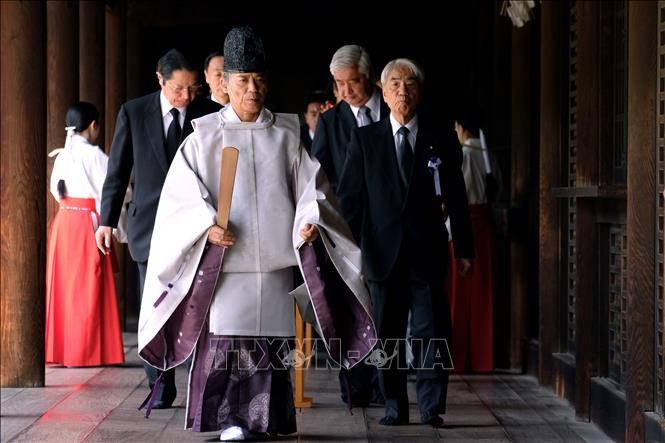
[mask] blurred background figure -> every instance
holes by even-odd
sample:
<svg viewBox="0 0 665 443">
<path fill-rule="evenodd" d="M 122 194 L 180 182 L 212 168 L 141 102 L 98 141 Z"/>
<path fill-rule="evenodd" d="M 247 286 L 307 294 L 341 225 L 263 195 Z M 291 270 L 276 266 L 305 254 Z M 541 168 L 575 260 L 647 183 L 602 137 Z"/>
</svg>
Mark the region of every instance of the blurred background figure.
<svg viewBox="0 0 665 443">
<path fill-rule="evenodd" d="M 215 51 L 207 56 L 204 62 L 204 70 L 205 80 L 208 85 L 210 90 L 210 94 L 207 98 L 225 107 L 229 102 L 229 95 L 222 89 L 223 81 L 224 56 L 222 51 Z"/>
<path fill-rule="evenodd" d="M 46 362 L 72 366 L 92 366 L 124 363 L 124 354 L 112 267 L 113 254 L 101 254 L 95 243 L 95 230 L 99 223 L 100 202 L 103 184 L 107 173 L 108 157 L 95 143 L 99 136 L 99 112 L 95 106 L 86 102 L 77 102 L 69 108 L 66 115 L 67 138 L 63 149 L 55 151 L 48 155 L 57 155 L 50 181 L 50 191 L 61 206 L 53 221 L 47 250 L 46 309 Z M 117 239 L 126 242 L 126 235 L 120 222 L 121 232 L 115 231 Z M 126 214 L 123 210 L 122 218 L 126 220 Z"/>
<path fill-rule="evenodd" d="M 491 372 L 493 368 L 493 285 L 492 260 L 494 248 L 494 233 L 491 203 L 497 195 L 497 184 L 502 182 L 498 165 L 488 151 L 483 131 L 480 127 L 480 112 L 473 110 L 460 112 L 454 124 L 454 129 L 463 152 L 462 172 L 464 176 L 472 227 L 475 253 L 474 270 L 469 276 L 461 277 L 454 269 L 449 275 L 447 283 L 447 291 L 451 308 L 453 327 L 453 353 L 454 373 L 472 372 Z M 454 248 L 450 242 L 451 255 Z"/>
<path fill-rule="evenodd" d="M 308 152 L 310 152 L 317 124 L 321 113 L 327 110 L 326 103 L 331 102 L 325 98 L 325 94 L 321 91 L 314 91 L 308 98 L 303 116 L 304 122 L 301 126 L 301 140 Z"/>
</svg>

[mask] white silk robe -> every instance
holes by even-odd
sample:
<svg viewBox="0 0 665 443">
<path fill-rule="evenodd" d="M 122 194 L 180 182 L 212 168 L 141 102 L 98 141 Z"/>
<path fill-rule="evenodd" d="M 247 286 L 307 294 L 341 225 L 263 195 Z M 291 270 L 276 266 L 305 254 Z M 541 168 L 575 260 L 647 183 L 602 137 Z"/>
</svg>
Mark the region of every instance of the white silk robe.
<svg viewBox="0 0 665 443">
<path fill-rule="evenodd" d="M 163 187 L 155 223 L 139 322 L 139 349 L 143 348 L 158 332 L 186 294 L 190 287 L 206 242 L 208 229 L 215 223 L 222 147 L 231 146 L 240 149 L 228 227 L 236 234 L 236 243 L 226 251 L 210 312 L 210 331 L 220 335 L 251 336 L 293 336 L 294 318 L 291 273 L 292 267 L 300 264 L 297 250 L 304 244 L 298 232 L 307 222 L 317 225 L 327 250 L 338 271 L 367 313 L 372 312 L 361 272 L 361 256 L 348 227 L 341 215 L 320 165 L 300 145 L 297 115 L 273 114 L 265 108 L 256 122 L 240 122 L 230 106 L 220 111 L 192 121 L 195 130 L 182 144 L 171 165 Z"/>
</svg>

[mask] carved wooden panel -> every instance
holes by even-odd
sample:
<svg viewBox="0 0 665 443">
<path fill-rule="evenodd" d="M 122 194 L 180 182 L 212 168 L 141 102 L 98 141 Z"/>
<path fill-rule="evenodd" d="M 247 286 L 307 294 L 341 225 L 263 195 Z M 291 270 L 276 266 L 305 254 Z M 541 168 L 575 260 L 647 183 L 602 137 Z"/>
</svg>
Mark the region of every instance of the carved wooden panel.
<svg viewBox="0 0 665 443">
<path fill-rule="evenodd" d="M 627 263 L 627 238 L 625 225 L 612 224 L 609 229 L 609 270 L 608 274 L 609 278 L 608 287 L 609 291 L 608 310 L 608 376 L 623 388 L 627 358 L 626 354 L 627 348 L 626 318 L 627 295 L 627 275 L 626 271 Z"/>
<path fill-rule="evenodd" d="M 627 77 L 628 73 L 627 40 L 627 5 L 625 1 L 617 1 L 612 3 L 614 8 L 613 21 L 613 69 L 614 73 L 613 86 L 613 111 L 612 181 L 614 185 L 626 185 L 627 121 L 627 96 Z"/>
</svg>

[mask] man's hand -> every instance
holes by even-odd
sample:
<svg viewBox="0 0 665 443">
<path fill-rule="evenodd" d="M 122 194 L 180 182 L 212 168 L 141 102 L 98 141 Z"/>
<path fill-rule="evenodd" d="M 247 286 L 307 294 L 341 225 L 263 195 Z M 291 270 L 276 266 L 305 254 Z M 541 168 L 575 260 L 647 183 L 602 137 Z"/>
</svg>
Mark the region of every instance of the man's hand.
<svg viewBox="0 0 665 443">
<path fill-rule="evenodd" d="M 227 247 L 227 248 L 233 245 L 236 238 L 234 233 L 228 229 L 225 229 L 218 225 L 213 225 L 208 232 L 208 241 L 213 244 L 218 246 Z"/>
<path fill-rule="evenodd" d="M 299 232 L 301 238 L 306 242 L 310 243 L 314 241 L 318 238 L 318 230 L 316 226 L 309 223 L 306 223 L 303 228 Z"/>
<path fill-rule="evenodd" d="M 110 253 L 112 232 L 113 228 L 108 226 L 99 226 L 95 234 L 95 238 L 98 249 L 104 254 L 106 255 Z"/>
<path fill-rule="evenodd" d="M 472 262 L 470 259 L 464 258 L 458 258 L 457 261 L 457 269 L 458 273 L 461 277 L 465 277 L 466 276 L 471 272 L 472 266 Z"/>
</svg>

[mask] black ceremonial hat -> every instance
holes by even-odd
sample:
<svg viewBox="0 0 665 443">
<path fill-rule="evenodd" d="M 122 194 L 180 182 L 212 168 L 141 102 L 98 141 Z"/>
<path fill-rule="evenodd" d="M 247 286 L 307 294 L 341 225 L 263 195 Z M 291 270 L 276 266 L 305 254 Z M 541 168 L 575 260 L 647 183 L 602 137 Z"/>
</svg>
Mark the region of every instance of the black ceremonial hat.
<svg viewBox="0 0 665 443">
<path fill-rule="evenodd" d="M 265 71 L 265 53 L 263 43 L 261 38 L 254 29 L 248 26 L 232 28 L 227 35 L 224 42 L 224 71 L 231 73 L 239 73 L 254 72 L 261 73 Z"/>
</svg>

